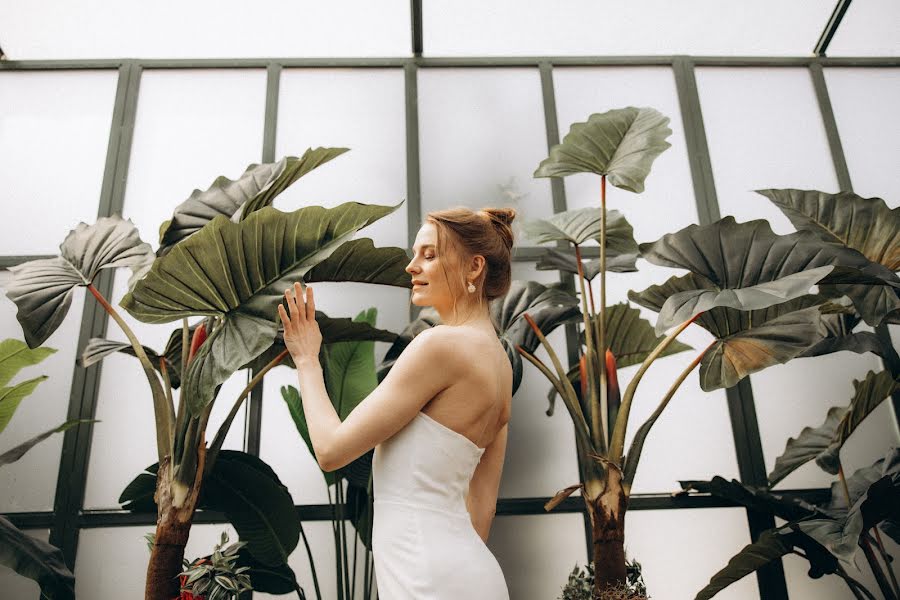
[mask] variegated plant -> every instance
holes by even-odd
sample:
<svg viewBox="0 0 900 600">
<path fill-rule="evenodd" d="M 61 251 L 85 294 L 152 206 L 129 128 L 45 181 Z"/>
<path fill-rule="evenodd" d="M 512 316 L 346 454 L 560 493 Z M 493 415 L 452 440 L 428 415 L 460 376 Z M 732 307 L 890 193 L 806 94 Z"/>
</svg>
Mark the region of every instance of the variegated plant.
<svg viewBox="0 0 900 600">
<path fill-rule="evenodd" d="M 141 241 L 134 224 L 117 216 L 102 218 L 93 225 L 80 224 L 62 243 L 60 256 L 15 266 L 7 294 L 18 306 L 17 316 L 30 346 L 41 344 L 63 321 L 75 287 L 84 285 L 125 333 L 129 344 L 93 339 L 84 350 L 82 365 L 87 366 L 118 350 L 137 357 L 150 386 L 154 409 L 158 461 L 133 481 L 119 499 L 133 510 L 158 510 L 156 540 L 148 568 L 146 598 L 169 600 L 177 595 L 177 578 L 195 507 L 220 510 L 231 520 L 252 556 L 266 566 L 283 565 L 299 540 L 299 525 L 290 495 L 271 469 L 253 456 L 221 450 L 226 434 L 241 405 L 265 373 L 287 357 L 276 319 L 276 308 L 290 282 L 352 281 L 409 288 L 406 251 L 401 248 L 376 248 L 370 239 L 352 239 L 361 229 L 399 208 L 348 202 L 332 209 L 310 206 L 286 213 L 270 206 L 278 194 L 306 174 L 347 151 L 342 148 L 319 148 L 269 164 L 252 165 L 235 181 L 220 176 L 206 191 L 196 190 L 161 228 L 158 251 Z M 134 273 L 120 305 L 138 320 L 149 323 L 182 322 L 161 354 L 143 346 L 113 306 L 93 284 L 100 269 L 130 267 Z M 253 364 L 257 374 L 232 404 L 227 417 L 206 447 L 206 427 L 219 387 L 232 373 Z M 336 319 L 317 313 L 324 343 L 361 339 L 394 341 L 397 335 L 345 318 Z M 177 408 L 172 392 L 181 389 Z M 189 317 L 203 318 L 199 323 L 188 324 Z"/>
<path fill-rule="evenodd" d="M 655 158 L 668 147 L 668 119 L 652 108 L 627 108 L 591 115 L 587 122 L 574 124 L 561 144 L 554 146 L 534 174 L 538 177 L 593 173 L 600 176 L 600 207 L 567 211 L 526 225 L 525 232 L 536 243 L 565 242 L 573 250 L 551 249 L 537 266 L 577 274 L 581 307 L 582 339 L 579 363 L 566 370 L 545 338 L 550 329 L 531 324 L 553 363 L 547 366 L 524 347 L 519 351 L 552 382 L 551 398 L 560 395 L 574 423 L 582 481 L 559 492 L 545 507 L 550 510 L 580 488 L 592 525 L 596 593 L 620 586 L 625 579 L 624 518 L 645 439 L 683 381 L 699 364 L 701 388 L 707 391 L 735 385 L 750 373 L 796 358 L 847 349 L 887 351 L 874 338 L 850 332 L 861 319 L 873 326 L 895 320 L 900 311 L 900 281 L 895 274 L 898 260 L 898 211 L 887 211 L 881 200 L 848 199 L 815 192 L 765 191 L 802 231 L 786 236 L 775 235 L 765 220 L 738 224 L 731 216 L 707 225 L 692 225 L 650 244 L 636 244 L 622 213 L 606 209 L 606 183 L 639 194 Z M 657 357 L 689 349 L 675 339 L 693 322 L 709 331 L 715 339 L 678 376 L 649 418 L 637 431 L 626 454 L 624 444 L 630 410 L 640 381 Z M 650 262 L 689 271 L 640 292 L 628 292 L 629 300 L 659 313 L 655 329 L 626 304 L 606 307 L 606 272 L 634 270 L 637 254 Z M 616 370 L 617 366 L 641 363 L 624 391 L 620 393 Z M 589 242 L 599 243 L 599 260 L 584 262 L 581 249 Z M 599 302 L 589 284 L 599 276 Z M 878 227 L 865 224 L 879 218 Z"/>
</svg>

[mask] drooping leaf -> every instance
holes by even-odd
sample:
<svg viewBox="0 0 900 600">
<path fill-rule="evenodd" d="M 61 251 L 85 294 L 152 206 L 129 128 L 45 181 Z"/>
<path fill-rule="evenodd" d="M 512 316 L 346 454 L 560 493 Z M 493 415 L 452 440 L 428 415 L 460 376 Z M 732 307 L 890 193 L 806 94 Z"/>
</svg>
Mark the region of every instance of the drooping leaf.
<svg viewBox="0 0 900 600">
<path fill-rule="evenodd" d="M 76 286 L 86 286 L 92 283 L 99 270 L 120 267 L 137 268 L 152 251 L 149 245 L 141 241 L 137 230 L 131 221 L 115 216 L 101 218 L 93 225 L 80 224 L 69 233 L 60 246 L 61 255 L 48 259 L 39 259 L 10 267 L 13 276 L 7 286 L 7 295 L 18 307 L 17 316 L 29 347 L 35 348 L 44 342 L 59 326 L 66 316 Z"/>
<path fill-rule="evenodd" d="M 47 379 L 47 376 L 40 376 L 11 386 L 0 388 L 0 434 L 4 430 L 9 423 L 22 400 L 32 393 L 39 383 Z"/>
<path fill-rule="evenodd" d="M 302 279 L 308 283 L 341 281 L 377 284 L 411 288 L 411 276 L 404 270 L 409 261 L 405 249 L 394 247 L 376 248 L 370 238 L 363 238 L 344 243 L 328 257 L 308 271 Z"/>
<path fill-rule="evenodd" d="M 190 393 L 192 413 L 212 401 L 214 389 L 239 367 L 247 363 L 272 345 L 276 330 L 275 318 L 277 304 L 283 300 L 284 290 L 333 253 L 360 229 L 397 209 L 399 205 L 395 207 L 346 203 L 331 209 L 313 206 L 286 213 L 267 207 L 255 212 L 238 224 L 220 216 L 203 229 L 177 245 L 166 255 L 156 261 L 149 272 L 122 301 L 121 305 L 135 317 L 145 322 L 165 322 L 192 315 L 222 316 L 224 325 L 202 347 L 185 376 L 186 393 Z"/>
<path fill-rule="evenodd" d="M 586 172 L 606 176 L 611 185 L 637 193 L 643 192 L 644 182 L 656 157 L 671 145 L 665 140 L 672 132 L 668 127 L 669 119 L 654 109 L 646 107 L 640 108 L 628 107 L 591 115 L 586 122 L 573 124 L 561 143 L 551 148 L 549 157 L 543 161 L 535 172 L 534 177 L 566 176 L 570 174 Z"/>
<path fill-rule="evenodd" d="M 874 333 L 866 331 L 853 331 L 861 320 L 851 306 L 846 307 L 842 305 L 831 303 L 827 303 L 820 306 L 827 335 L 824 339 L 802 353 L 799 357 L 813 357 L 841 351 L 849 351 L 859 354 L 871 352 L 879 356 L 884 356 L 885 348 L 882 342 Z"/>
<path fill-rule="evenodd" d="M 847 486 L 846 493 L 842 482 L 836 481 L 832 483 L 830 500 L 825 509 L 829 515 L 838 519 L 845 517 L 852 506 L 858 502 L 875 482 L 885 477 L 897 478 L 900 473 L 900 448 L 895 446 L 888 450 L 884 456 L 875 461 L 872 465 L 858 469 L 851 475 L 845 479 Z M 849 504 L 846 496 L 849 495 Z"/>
<path fill-rule="evenodd" d="M 75 577 L 67 567 L 61 550 L 41 540 L 31 537 L 17 528 L 5 517 L 0 516 L 0 564 L 10 568 L 21 575 L 37 582 L 41 589 L 41 597 L 51 600 L 75 600 Z"/>
<path fill-rule="evenodd" d="M 0 455 L 0 466 L 14 462 L 18 460 L 29 450 L 37 444 L 55 433 L 62 432 L 70 428 L 83 423 L 92 423 L 99 422 L 95 420 L 79 419 L 67 421 L 57 427 L 42 433 L 22 443 L 8 451 Z"/>
<path fill-rule="evenodd" d="M 538 270 L 557 270 L 578 275 L 577 257 L 573 251 L 566 251 L 550 247 L 538 260 L 534 267 Z M 637 271 L 636 263 L 637 253 L 632 254 L 622 254 L 613 258 L 607 257 L 606 267 L 608 272 L 628 273 Z M 592 281 L 600 272 L 600 258 L 595 259 L 583 260 L 582 273 L 587 281 Z"/>
<path fill-rule="evenodd" d="M 787 521 L 795 521 L 800 519 L 818 516 L 829 516 L 818 507 L 796 496 L 786 496 L 763 487 L 750 486 L 733 479 L 729 481 L 716 475 L 712 480 L 706 481 L 691 480 L 678 482 L 685 492 L 694 491 L 701 493 L 706 493 L 732 501 L 739 505 L 763 512 L 771 512 L 776 516 Z"/>
<path fill-rule="evenodd" d="M 21 369 L 38 364 L 57 351 L 55 348 L 43 347 L 31 349 L 23 341 L 12 338 L 0 341 L 0 387 L 6 386 Z"/>
<path fill-rule="evenodd" d="M 599 243 L 601 232 L 601 210 L 597 208 L 583 208 L 557 213 L 548 218 L 526 222 L 523 226 L 523 233 L 532 241 L 539 244 L 562 241 L 580 245 L 592 239 Z M 615 259 L 620 257 L 637 259 L 638 247 L 633 234 L 633 228 L 618 210 L 607 210 L 606 237 L 607 260 Z"/>
<path fill-rule="evenodd" d="M 307 150 L 301 158 L 289 156 L 273 163 L 251 164 L 239 178 L 233 181 L 223 176 L 218 177 L 206 191 L 195 190 L 187 200 L 175 208 L 172 219 L 164 223 L 160 229 L 160 247 L 158 253 L 163 256 L 175 245 L 198 231 L 218 215 L 234 221 L 246 219 L 252 213 L 272 204 L 274 198 L 301 177 L 321 165 L 346 152 L 347 148 L 317 148 Z"/>
<path fill-rule="evenodd" d="M 837 295 L 847 295 L 863 318 L 869 325 L 877 325 L 889 312 L 900 308 L 900 299 L 895 288 L 900 282 L 896 275 L 881 265 L 870 261 L 854 249 L 831 244 L 824 244 L 811 232 L 799 232 L 784 236 L 775 235 L 766 221 L 760 220 L 737 224 L 733 217 L 726 217 L 709 225 L 691 225 L 675 233 L 666 235 L 655 242 L 640 246 L 642 256 L 653 263 L 674 268 L 684 268 L 707 279 L 714 289 L 739 289 L 777 280 L 783 277 L 818 267 L 833 266 L 835 270 L 820 282 L 834 289 Z M 883 285 L 868 285 L 878 281 Z"/>
<path fill-rule="evenodd" d="M 797 229 L 812 232 L 825 242 L 842 244 L 858 251 L 872 261 L 883 265 L 892 271 L 900 271 L 900 208 L 889 209 L 882 198 L 864 198 L 848 191 L 830 194 L 814 190 L 782 189 L 756 190 L 771 200 L 788 218 Z"/>
<path fill-rule="evenodd" d="M 253 555 L 244 546 L 237 551 L 236 568 L 249 567 L 248 573 L 250 577 L 252 587 L 255 592 L 273 594 L 286 594 L 297 591 L 304 592 L 297 581 L 295 573 L 287 563 L 275 566 L 266 565 L 254 559 Z"/>
</svg>

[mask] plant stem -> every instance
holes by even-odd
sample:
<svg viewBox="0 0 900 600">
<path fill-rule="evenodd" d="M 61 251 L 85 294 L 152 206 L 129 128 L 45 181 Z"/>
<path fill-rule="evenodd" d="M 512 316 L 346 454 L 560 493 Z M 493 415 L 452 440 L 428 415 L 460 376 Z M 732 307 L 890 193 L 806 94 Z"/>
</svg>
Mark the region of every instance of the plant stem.
<svg viewBox="0 0 900 600">
<path fill-rule="evenodd" d="M 167 403 L 170 410 L 170 423 L 176 423 L 176 417 L 174 411 L 174 403 L 172 385 L 167 370 L 165 358 L 161 356 L 159 360 L 159 371 L 163 380 Z"/>
<path fill-rule="evenodd" d="M 602 428 L 604 440 L 604 447 L 609 447 L 608 398 L 607 380 L 605 356 L 606 352 L 606 326 L 605 322 L 606 306 L 606 219 L 607 215 L 606 202 L 606 178 L 604 174 L 601 178 L 601 217 L 600 240 L 600 310 L 598 323 L 599 329 L 599 343 L 597 353 L 599 360 L 600 397 L 600 409 L 602 420 Z"/>
<path fill-rule="evenodd" d="M 702 313 L 698 314 L 680 325 L 662 341 L 654 349 L 643 362 L 626 389 L 618 413 L 612 438 L 610 444 L 609 458 L 616 464 L 621 464 L 628 418 L 633 398 L 638 384 L 649 367 L 676 338 L 682 332 Z"/>
<path fill-rule="evenodd" d="M 318 581 L 317 574 L 311 549 L 301 521 L 298 520 L 300 532 L 302 537 L 308 558 L 316 594 L 317 600 L 322 600 L 321 594 Z"/>
<path fill-rule="evenodd" d="M 165 456 L 172 454 L 174 437 L 173 423 L 169 419 L 169 415 L 174 412 L 174 408 L 167 408 L 164 391 L 151 363 L 142 346 L 131 329 L 118 313 L 91 282 L 87 288 L 106 311 L 119 326 L 131 344 L 149 382 L 153 399 L 156 424 L 156 431 L 158 459 L 161 464 Z"/>
<path fill-rule="evenodd" d="M 853 578 L 838 564 L 836 574 L 843 579 L 854 595 L 859 600 L 877 600 L 862 584 Z M 794 552 L 795 554 L 799 554 L 798 552 Z"/>
<path fill-rule="evenodd" d="M 900 586 L 899 586 L 890 561 L 882 540 L 880 534 L 877 524 L 873 528 L 875 535 L 876 545 L 884 561 L 886 570 L 890 578 L 895 595 L 900 596 Z"/>
</svg>

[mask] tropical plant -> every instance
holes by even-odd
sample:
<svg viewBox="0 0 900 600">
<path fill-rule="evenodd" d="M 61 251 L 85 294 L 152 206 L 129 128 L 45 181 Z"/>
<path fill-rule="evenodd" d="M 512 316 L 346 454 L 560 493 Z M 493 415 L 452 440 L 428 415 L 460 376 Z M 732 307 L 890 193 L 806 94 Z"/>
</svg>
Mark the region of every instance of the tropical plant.
<svg viewBox="0 0 900 600">
<path fill-rule="evenodd" d="M 583 568 L 576 565 L 569 575 L 567 583 L 564 587 L 561 595 L 557 600 L 593 600 L 597 597 L 594 592 L 594 575 L 593 566 L 589 563 Z M 636 561 L 626 561 L 627 580 L 621 587 L 605 590 L 601 600 L 640 600 L 648 598 L 641 572 L 641 565 Z"/>
<path fill-rule="evenodd" d="M 241 593 L 253 591 L 248 566 L 238 566 L 239 551 L 247 542 L 239 542 L 226 546 L 228 539 L 227 533 L 222 532 L 220 543 L 216 545 L 213 552 L 210 556 L 199 558 L 189 563 L 185 561 L 185 569 L 179 574 L 181 593 L 180 600 L 236 600 Z"/>
<path fill-rule="evenodd" d="M 74 599 L 74 576 L 67 566 L 62 553 L 58 548 L 24 533 L 5 517 L 0 516 L 0 564 L 10 568 L 21 575 L 37 582 L 41 589 L 41 598 L 56 600 Z M 6 339 L 0 343 L 0 434 L 5 430 L 22 401 L 34 392 L 37 386 L 48 377 L 43 375 L 7 386 L 22 368 L 38 364 L 57 351 L 48 347 L 29 348 L 24 342 L 14 339 Z M 0 467 L 17 461 L 34 446 L 52 435 L 83 423 L 92 423 L 97 421 L 78 419 L 67 421 L 22 443 L 0 455 Z"/>
<path fill-rule="evenodd" d="M 158 471 L 137 476 L 144 482 L 155 479 L 154 499 L 158 516 L 155 545 L 147 569 L 146 599 L 169 600 L 178 594 L 177 581 L 193 517 L 204 487 L 208 487 L 207 502 L 228 504 L 236 491 L 230 485 L 246 485 L 259 519 L 267 518 L 269 502 L 280 502 L 279 482 L 267 464 L 221 450 L 224 439 L 244 399 L 269 370 L 288 356 L 274 315 L 290 282 L 349 281 L 409 287 L 406 250 L 396 247 L 376 248 L 370 239 L 351 240 L 359 230 L 399 208 L 350 202 L 330 209 L 311 205 L 286 214 L 271 206 L 276 196 L 302 176 L 347 151 L 343 148 L 317 148 L 297 157 L 249 167 L 236 181 L 219 176 L 206 191 L 195 190 L 160 229 L 160 246 L 156 254 L 141 240 L 134 225 L 118 216 L 102 218 L 93 225 L 80 224 L 63 240 L 59 257 L 33 261 L 14 267 L 7 294 L 18 306 L 18 318 L 30 347 L 40 344 L 56 329 L 67 311 L 75 286 L 85 286 L 119 326 L 129 341 L 128 351 L 138 358 L 151 389 L 155 419 Z M 99 270 L 129 266 L 134 273 L 120 305 L 136 319 L 148 323 L 182 322 L 163 354 L 148 353 L 116 310 L 93 284 Z M 233 522 L 252 557 L 271 568 L 285 564 L 299 537 L 299 522 L 294 518 L 261 529 Z M 255 360 L 257 373 L 237 399 L 207 449 L 205 428 L 222 382 Z M 358 339 L 395 340 L 394 334 L 316 312 L 325 343 Z M 85 364 L 124 347 L 97 340 L 83 358 Z M 177 410 L 172 392 L 178 383 L 181 389 Z M 188 324 L 189 317 L 202 317 L 200 324 Z M 247 515 L 236 508 L 225 515 Z M 220 469 L 228 475 L 213 478 Z M 268 363 L 257 364 L 262 355 Z"/>
<path fill-rule="evenodd" d="M 545 338 L 550 329 L 528 320 L 552 362 L 551 368 L 524 348 L 518 351 L 550 380 L 574 422 L 582 481 L 559 492 L 544 508 L 551 510 L 576 490 L 580 489 L 591 521 L 596 594 L 618 587 L 626 580 L 623 520 L 646 436 L 684 380 L 699 364 L 701 388 L 706 391 L 733 386 L 746 375 L 802 355 L 819 354 L 873 342 L 869 339 L 837 340 L 847 334 L 848 314 L 875 327 L 900 315 L 899 280 L 891 267 L 874 259 L 896 261 L 897 212 L 846 206 L 817 191 L 802 196 L 809 204 L 793 207 L 795 220 L 822 223 L 824 202 L 834 209 L 823 229 L 831 232 L 840 226 L 865 227 L 862 218 L 889 217 L 896 223 L 866 230 L 878 235 L 877 241 L 839 233 L 826 240 L 823 232 L 803 231 L 785 236 L 775 235 L 764 220 L 737 224 L 731 216 L 705 226 L 692 225 L 649 244 L 636 245 L 622 214 L 606 208 L 606 183 L 639 194 L 655 158 L 668 147 L 668 119 L 652 108 L 624 108 L 590 116 L 587 122 L 574 124 L 562 143 L 554 147 L 535 172 L 536 178 L 589 172 L 600 176 L 600 206 L 556 214 L 549 219 L 526 223 L 525 233 L 538 243 L 565 242 L 575 251 L 550 250 L 539 266 L 577 273 L 583 335 L 579 363 L 567 371 Z M 714 339 L 678 376 L 648 420 L 637 431 L 626 454 L 624 445 L 628 418 L 638 384 L 653 362 L 663 355 L 688 349 L 675 339 L 693 322 L 712 333 Z M 606 271 L 632 270 L 634 253 L 653 263 L 690 271 L 641 292 L 628 292 L 629 300 L 660 313 L 655 328 L 635 315 L 626 324 L 619 316 L 633 310 L 628 305 L 606 306 Z M 626 353 L 630 364 L 641 364 L 621 395 L 616 371 Z M 599 242 L 599 262 L 583 262 L 581 249 L 588 240 Z M 595 302 L 590 282 L 599 274 L 599 302 Z M 814 284 L 819 286 L 819 294 L 808 293 Z M 835 307 L 844 296 L 849 303 Z M 638 346 L 633 352 L 625 344 Z"/>
</svg>

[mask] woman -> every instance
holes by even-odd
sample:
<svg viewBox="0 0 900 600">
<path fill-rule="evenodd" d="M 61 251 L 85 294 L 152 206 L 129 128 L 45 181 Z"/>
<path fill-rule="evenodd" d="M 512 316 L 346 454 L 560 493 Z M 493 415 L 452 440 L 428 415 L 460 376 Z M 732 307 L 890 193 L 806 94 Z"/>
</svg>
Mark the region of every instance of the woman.
<svg viewBox="0 0 900 600">
<path fill-rule="evenodd" d="M 420 333 L 405 349 L 381 384 L 341 422 L 327 395 L 318 356 L 322 338 L 314 317 L 315 307 L 313 288 L 306 287 L 305 297 L 299 283 L 285 293 L 289 312 L 279 304 L 279 313 L 285 327 L 285 342 L 296 364 L 304 410 L 317 462 L 326 471 L 338 470 L 374 447 L 373 480 L 374 495 L 373 548 L 377 586 L 381 600 L 508 600 L 507 586 L 497 561 L 485 544 L 493 520 L 506 445 L 511 406 L 512 370 L 491 320 L 487 302 L 506 294 L 510 286 L 513 209 L 485 209 L 479 212 L 459 208 L 430 213 L 416 236 L 412 259 L 405 269 L 412 277 L 412 303 L 436 308 L 443 324 Z"/>
</svg>

